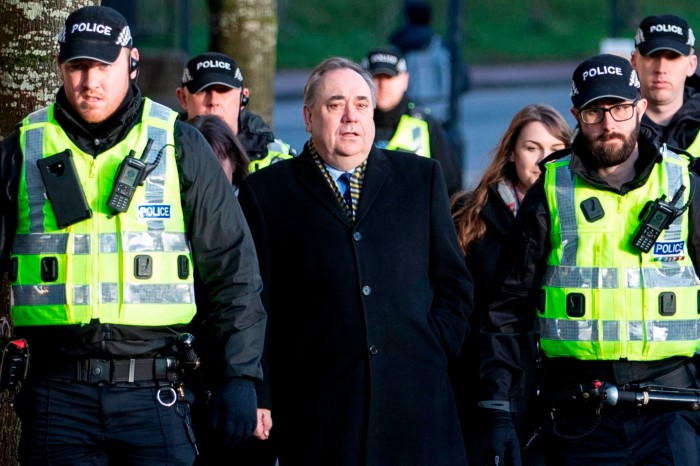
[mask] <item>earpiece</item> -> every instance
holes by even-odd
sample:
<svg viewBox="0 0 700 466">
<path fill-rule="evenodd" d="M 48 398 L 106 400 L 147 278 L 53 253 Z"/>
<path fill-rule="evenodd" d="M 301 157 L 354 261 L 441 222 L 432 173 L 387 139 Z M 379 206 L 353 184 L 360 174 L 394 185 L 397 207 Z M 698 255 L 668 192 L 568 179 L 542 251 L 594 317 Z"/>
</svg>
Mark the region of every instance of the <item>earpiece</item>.
<svg viewBox="0 0 700 466">
<path fill-rule="evenodd" d="M 139 60 L 138 60 L 133 57 L 131 57 L 129 65 L 129 72 L 130 74 L 135 71 L 138 70 L 139 66 Z"/>
<path fill-rule="evenodd" d="M 240 104 L 243 108 L 243 106 L 247 106 L 249 103 L 249 96 L 242 92 L 241 95 L 241 99 Z"/>
</svg>

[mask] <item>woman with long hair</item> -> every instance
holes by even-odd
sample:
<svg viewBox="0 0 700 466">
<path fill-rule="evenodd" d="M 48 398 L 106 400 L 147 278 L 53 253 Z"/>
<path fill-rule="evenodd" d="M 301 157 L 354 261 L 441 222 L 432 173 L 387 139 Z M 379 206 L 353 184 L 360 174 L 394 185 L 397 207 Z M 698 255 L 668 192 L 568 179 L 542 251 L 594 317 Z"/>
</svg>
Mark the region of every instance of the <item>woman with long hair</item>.
<svg viewBox="0 0 700 466">
<path fill-rule="evenodd" d="M 526 192 L 540 176 L 539 163 L 554 151 L 568 147 L 572 136 L 570 128 L 560 113 L 548 105 L 532 104 L 521 109 L 514 116 L 499 142 L 492 152 L 493 158 L 475 189 L 455 195 L 452 201 L 452 212 L 460 243 L 468 267 L 474 279 L 474 298 L 475 308 L 470 320 L 471 333 L 459 359 L 452 369 L 453 380 L 470 465 L 480 465 L 485 464 L 481 451 L 481 434 L 483 427 L 476 398 L 470 396 L 479 380 L 479 356 L 478 333 L 485 320 L 489 295 L 496 290 L 496 266 L 499 253 L 507 238 L 508 232 Z M 532 352 L 533 370 L 523 382 L 523 393 L 515 407 L 516 423 L 522 435 L 521 446 L 525 445 L 531 433 L 534 422 L 527 409 L 534 399 L 535 381 L 533 376 L 536 357 L 536 336 L 532 335 L 532 346 L 527 345 L 522 350 Z M 524 464 L 543 464 L 532 458 L 528 461 L 528 455 L 523 455 Z"/>
<path fill-rule="evenodd" d="M 201 132 L 209 143 L 214 151 L 224 172 L 233 185 L 235 194 L 237 194 L 239 185 L 243 178 L 249 174 L 248 164 L 250 164 L 250 160 L 245 149 L 240 141 L 223 119 L 216 115 L 198 115 L 187 121 Z"/>
</svg>

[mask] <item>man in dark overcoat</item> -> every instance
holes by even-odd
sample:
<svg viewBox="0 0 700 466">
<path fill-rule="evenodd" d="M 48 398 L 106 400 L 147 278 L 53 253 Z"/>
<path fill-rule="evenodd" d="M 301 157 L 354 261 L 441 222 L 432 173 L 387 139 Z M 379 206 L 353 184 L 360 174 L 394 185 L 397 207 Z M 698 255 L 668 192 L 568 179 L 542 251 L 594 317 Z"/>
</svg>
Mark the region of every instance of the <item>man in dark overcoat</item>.
<svg viewBox="0 0 700 466">
<path fill-rule="evenodd" d="M 467 330 L 467 317 L 472 309 L 472 281 L 463 261 L 450 213 L 447 191 L 439 162 L 411 154 L 373 148 L 375 95 L 371 77 L 357 63 L 338 57 L 321 62 L 311 73 L 304 90 L 303 117 L 310 137 L 301 155 L 250 175 L 242 184 L 239 199 L 256 241 L 264 284 L 263 298 L 269 314 L 268 354 L 274 423 L 271 439 L 279 449 L 280 466 L 322 465 L 343 466 L 463 466 L 467 464 L 447 369 L 449 360 L 458 354 Z"/>
</svg>

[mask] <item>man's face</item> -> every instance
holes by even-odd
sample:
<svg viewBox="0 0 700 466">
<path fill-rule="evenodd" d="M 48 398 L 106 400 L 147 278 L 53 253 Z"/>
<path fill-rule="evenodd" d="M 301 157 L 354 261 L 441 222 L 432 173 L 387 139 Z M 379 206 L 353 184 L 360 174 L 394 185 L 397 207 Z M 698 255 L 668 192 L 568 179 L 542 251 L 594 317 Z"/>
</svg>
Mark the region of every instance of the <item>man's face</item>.
<svg viewBox="0 0 700 466">
<path fill-rule="evenodd" d="M 693 53 L 687 57 L 671 50 L 659 50 L 647 56 L 641 55 L 637 49 L 632 56 L 631 62 L 640 79 L 642 96 L 648 99 L 650 105 L 654 107 L 669 105 L 682 105 L 685 79 L 693 74 L 697 66 L 697 56 Z"/>
<path fill-rule="evenodd" d="M 343 169 L 348 166 L 354 168 L 366 158 L 373 143 L 375 131 L 370 87 L 360 74 L 350 69 L 337 69 L 326 72 L 321 76 L 314 102 L 308 106 L 304 106 L 303 111 L 306 131 L 310 133 L 318 153 L 324 161 L 337 168 Z"/>
<path fill-rule="evenodd" d="M 593 169 L 614 167 L 628 160 L 636 147 L 639 134 L 641 117 L 646 109 L 647 103 L 645 99 L 640 99 L 635 106 L 632 117 L 624 121 L 615 121 L 609 111 L 605 113 L 602 122 L 595 124 L 587 124 L 582 121 L 580 115 L 575 111 L 573 112 L 579 124 L 581 132 L 586 139 L 588 148 L 590 152 L 590 165 Z M 586 108 L 608 109 L 612 106 L 622 104 L 631 104 L 633 101 L 622 101 L 618 99 L 600 99 L 587 106 Z"/>
<path fill-rule="evenodd" d="M 409 77 L 407 72 L 401 72 L 396 76 L 392 76 L 385 74 L 379 74 L 373 77 L 376 90 L 377 109 L 383 111 L 389 111 L 395 108 L 400 102 L 407 90 Z"/>
<path fill-rule="evenodd" d="M 67 99 L 70 104 L 85 122 L 93 124 L 103 122 L 113 115 L 124 100 L 128 91 L 130 79 L 128 66 L 130 50 L 123 47 L 120 55 L 116 61 L 110 65 L 92 59 L 76 59 L 59 64 L 59 71 Z M 137 54 L 134 49 L 131 53 Z"/>
<path fill-rule="evenodd" d="M 242 89 L 236 89 L 222 85 L 216 84 L 207 87 L 196 93 L 191 93 L 185 86 L 177 88 L 176 95 L 180 104 L 187 114 L 187 118 L 190 119 L 200 115 L 216 115 L 222 118 L 229 126 L 235 134 L 238 134 L 238 121 L 241 103 L 241 95 Z"/>
</svg>

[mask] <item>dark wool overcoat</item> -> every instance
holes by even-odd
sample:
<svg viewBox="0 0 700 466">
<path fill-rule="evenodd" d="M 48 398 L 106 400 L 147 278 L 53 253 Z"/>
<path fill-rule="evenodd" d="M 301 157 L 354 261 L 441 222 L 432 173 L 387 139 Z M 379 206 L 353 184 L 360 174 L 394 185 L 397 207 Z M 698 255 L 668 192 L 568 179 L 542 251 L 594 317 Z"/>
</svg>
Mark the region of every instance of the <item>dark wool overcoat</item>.
<svg viewBox="0 0 700 466">
<path fill-rule="evenodd" d="M 448 361 L 458 354 L 467 331 L 467 318 L 472 308 L 472 283 L 459 248 L 450 212 L 443 174 L 437 161 L 408 154 L 373 148 L 369 154 L 355 225 L 347 218 L 336 195 L 306 148 L 298 157 L 272 165 L 249 176 L 242 184 L 239 198 L 258 248 L 269 320 L 268 353 L 272 394 L 273 437 L 280 450 L 280 465 L 377 466 L 466 466 L 466 462 L 455 404 L 448 375 Z"/>
</svg>

